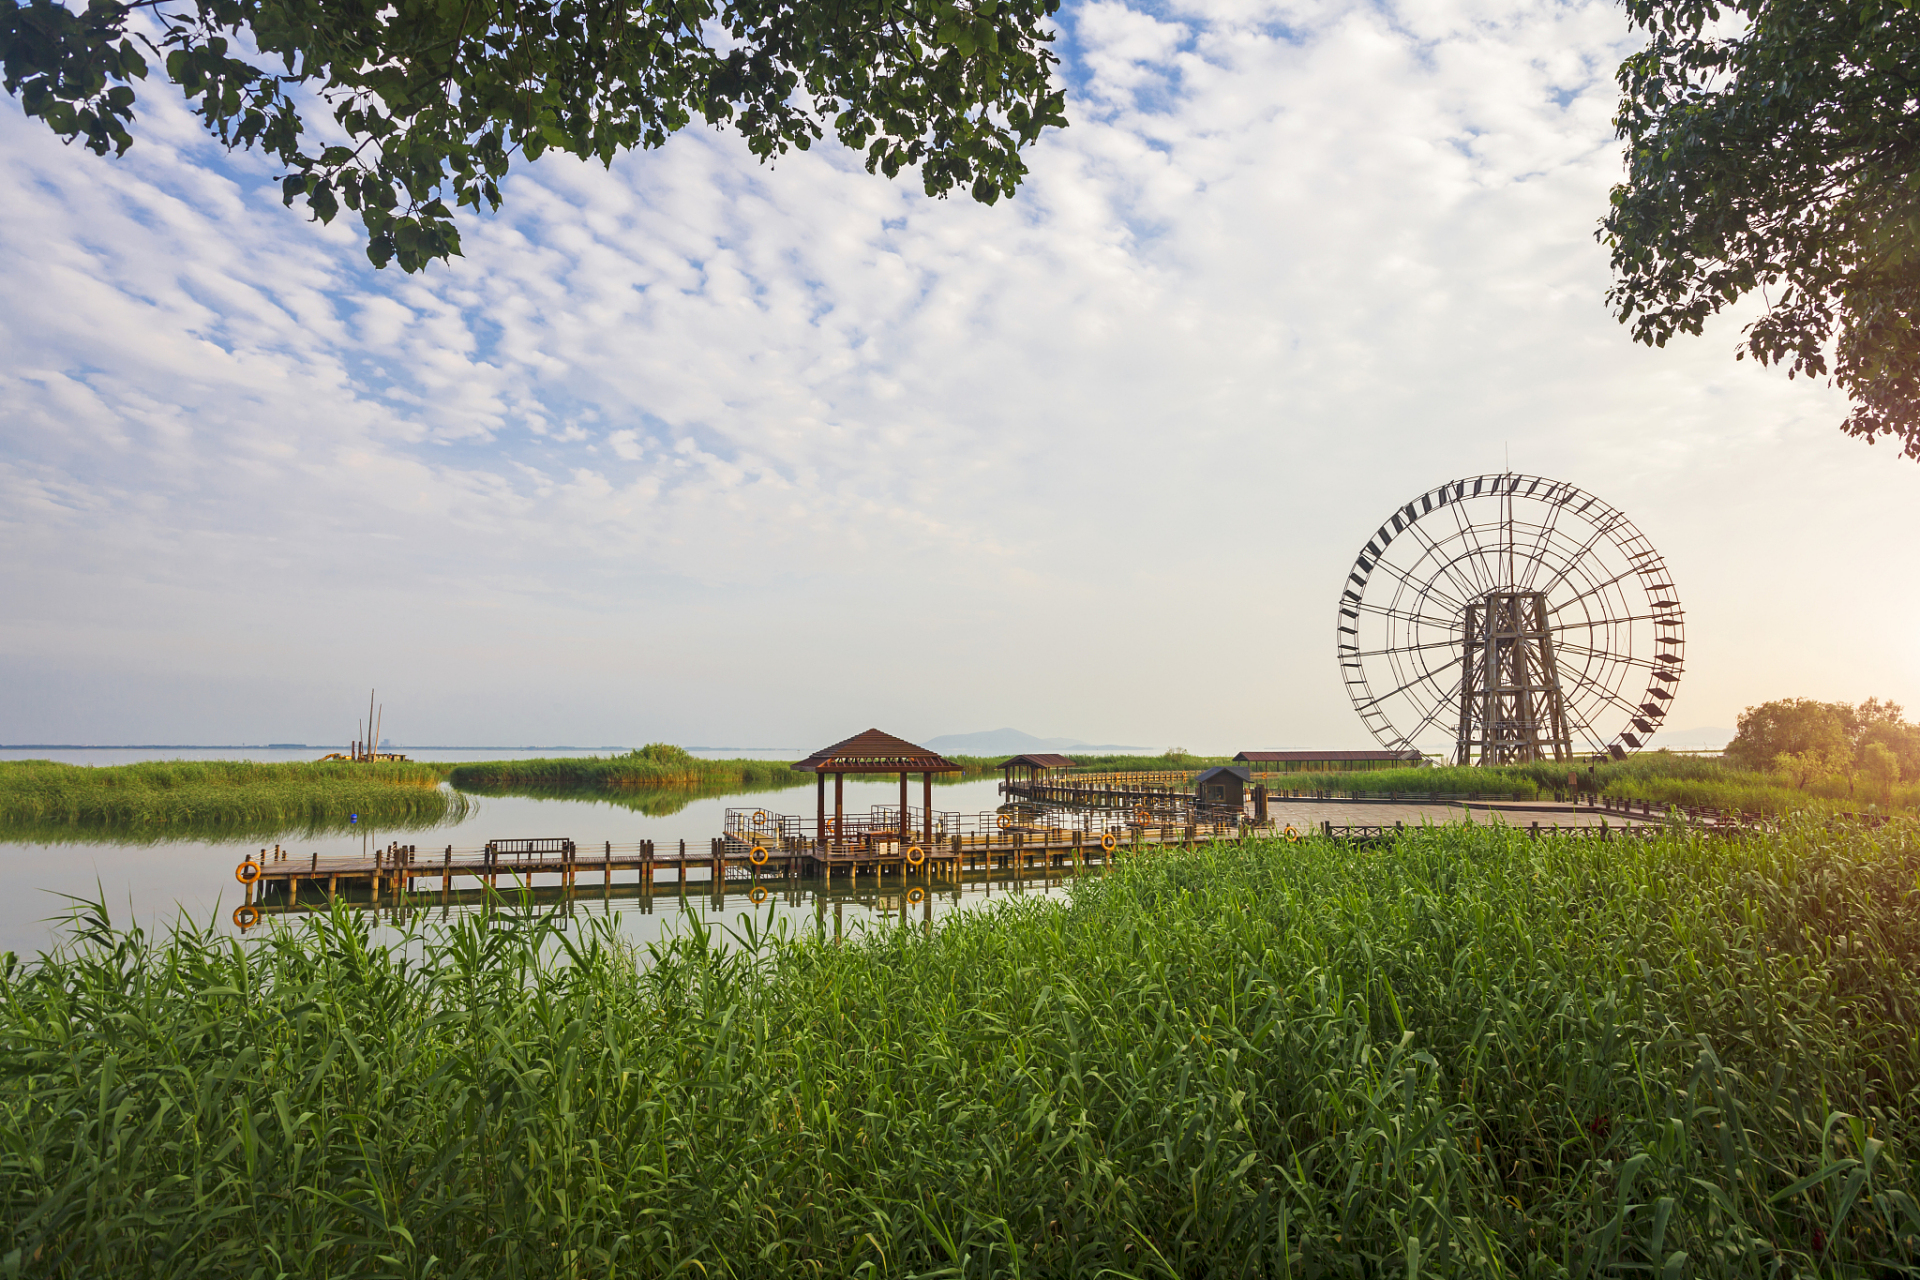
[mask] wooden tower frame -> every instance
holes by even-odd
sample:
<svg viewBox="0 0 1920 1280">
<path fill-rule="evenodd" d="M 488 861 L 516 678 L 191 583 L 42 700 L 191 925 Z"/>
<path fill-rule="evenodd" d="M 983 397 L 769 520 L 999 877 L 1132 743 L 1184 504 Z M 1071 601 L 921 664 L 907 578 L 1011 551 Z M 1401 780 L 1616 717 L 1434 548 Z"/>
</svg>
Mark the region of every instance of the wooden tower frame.
<svg viewBox="0 0 1920 1280">
<path fill-rule="evenodd" d="M 1466 605 L 1461 638 L 1462 672 L 1455 764 L 1484 765 L 1570 760 L 1573 755 L 1559 670 L 1555 657 L 1552 619 L 1544 591 L 1494 590 Z"/>
</svg>

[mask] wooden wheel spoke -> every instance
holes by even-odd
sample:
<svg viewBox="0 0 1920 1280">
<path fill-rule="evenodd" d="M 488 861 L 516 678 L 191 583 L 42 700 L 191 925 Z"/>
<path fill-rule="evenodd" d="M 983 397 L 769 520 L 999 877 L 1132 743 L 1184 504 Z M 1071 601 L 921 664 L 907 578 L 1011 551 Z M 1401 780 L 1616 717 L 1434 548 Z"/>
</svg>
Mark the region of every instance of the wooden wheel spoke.
<svg viewBox="0 0 1920 1280">
<path fill-rule="evenodd" d="M 1389 516 L 1393 528 L 1377 552 L 1367 550 L 1365 580 L 1350 584 L 1340 609 L 1353 617 L 1380 622 L 1341 622 L 1337 648 L 1354 709 L 1382 743 L 1406 744 L 1430 732 L 1496 654 L 1501 675 L 1483 691 L 1471 713 L 1472 742 L 1481 759 L 1534 759 L 1549 747 L 1557 755 L 1577 742 L 1602 749 L 1615 716 L 1645 716 L 1618 687 L 1674 666 L 1656 662 L 1652 650 L 1676 655 L 1684 641 L 1678 607 L 1669 612 L 1636 600 L 1629 580 L 1639 579 L 1643 587 L 1670 582 L 1657 552 L 1621 512 L 1568 483 L 1510 472 L 1449 482 Z M 1486 650 L 1467 651 L 1465 630 L 1469 619 L 1491 615 L 1488 624 L 1474 623 L 1476 636 L 1485 635 Z M 1436 492 L 1449 509 L 1444 517 L 1430 500 Z"/>
</svg>

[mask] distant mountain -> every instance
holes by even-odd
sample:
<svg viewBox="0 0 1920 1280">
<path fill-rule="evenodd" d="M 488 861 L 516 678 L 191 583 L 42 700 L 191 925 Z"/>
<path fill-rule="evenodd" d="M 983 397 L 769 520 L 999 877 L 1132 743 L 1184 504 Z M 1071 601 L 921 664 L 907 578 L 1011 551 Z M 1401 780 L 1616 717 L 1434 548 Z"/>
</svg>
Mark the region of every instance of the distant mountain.
<svg viewBox="0 0 1920 1280">
<path fill-rule="evenodd" d="M 945 735 L 925 740 L 921 745 L 941 753 L 977 756 L 998 755 L 1007 756 L 1032 753 L 1067 753 L 1076 748 L 1119 754 L 1153 754 L 1151 749 L 1115 744 L 1089 744 L 1079 739 L 1062 737 L 1041 738 L 1010 727 L 995 730 L 961 734 Z"/>
</svg>

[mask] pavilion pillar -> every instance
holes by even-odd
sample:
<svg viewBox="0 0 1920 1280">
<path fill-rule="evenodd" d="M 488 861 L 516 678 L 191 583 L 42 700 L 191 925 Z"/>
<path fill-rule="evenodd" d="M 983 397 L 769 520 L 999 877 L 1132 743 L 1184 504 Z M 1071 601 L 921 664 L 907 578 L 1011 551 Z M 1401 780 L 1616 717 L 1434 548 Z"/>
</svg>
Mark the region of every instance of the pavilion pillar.
<svg viewBox="0 0 1920 1280">
<path fill-rule="evenodd" d="M 903 846 L 911 841 L 911 829 L 908 808 L 908 772 L 904 770 L 899 774 L 900 792 L 900 839 Z"/>
<path fill-rule="evenodd" d="M 836 770 L 834 792 L 834 840 L 836 845 L 844 846 L 845 841 L 843 795 L 844 773 Z"/>
<path fill-rule="evenodd" d="M 826 828 L 825 772 L 816 771 L 817 789 L 817 812 L 816 837 L 824 854 L 827 833 Z"/>
<path fill-rule="evenodd" d="M 932 782 L 932 771 L 924 771 L 923 776 L 923 839 L 930 847 L 933 837 Z"/>
</svg>

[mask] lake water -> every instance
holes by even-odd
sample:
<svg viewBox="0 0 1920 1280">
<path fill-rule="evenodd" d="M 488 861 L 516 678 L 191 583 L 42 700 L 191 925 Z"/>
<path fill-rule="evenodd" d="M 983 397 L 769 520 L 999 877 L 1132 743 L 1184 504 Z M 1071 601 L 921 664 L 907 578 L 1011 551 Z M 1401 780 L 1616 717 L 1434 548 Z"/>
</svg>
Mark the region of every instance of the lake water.
<svg viewBox="0 0 1920 1280">
<path fill-rule="evenodd" d="M 230 916 L 245 894 L 233 875 L 237 864 L 261 848 L 262 841 L 186 841 L 130 844 L 104 841 L 53 844 L 0 843 L 0 948 L 30 955 L 54 944 L 69 897 L 105 900 L 113 920 L 160 928 L 183 914 L 234 933 Z M 573 902 L 577 914 L 618 914 L 620 932 L 638 942 L 656 939 L 688 915 L 731 924 L 747 912 L 789 916 L 796 926 L 853 929 L 884 919 L 930 920 L 995 900 L 1008 892 L 1062 894 L 1066 881 L 1034 872 L 1025 877 L 962 884 L 914 882 L 928 893 L 924 901 L 909 905 L 899 878 L 862 876 L 851 888 L 837 880 L 830 896 L 807 883 L 769 885 L 766 903 L 750 906 L 747 885 L 731 885 L 723 901 L 715 901 L 703 880 L 690 883 L 685 894 L 663 877 L 651 895 L 639 895 L 629 872 L 605 895 L 596 875 L 583 874 Z M 721 833 L 726 808 L 748 806 L 811 817 L 815 794 L 811 785 L 787 790 L 693 799 L 672 815 L 649 816 L 619 804 L 577 799 L 477 795 L 467 818 L 432 829 L 311 837 L 288 833 L 277 841 L 294 857 L 356 855 L 396 840 L 426 849 L 451 844 L 463 849 L 503 838 L 568 837 L 585 853 L 609 841 L 622 846 L 650 838 L 663 849 L 684 839 L 694 849 Z M 999 804 L 997 777 L 935 787 L 934 807 L 941 812 L 990 813 Z M 844 803 L 850 813 L 898 803 L 898 782 L 847 780 Z M 132 759 L 179 757 L 184 753 L 147 751 Z M 919 779 L 912 780 L 912 803 L 920 804 Z M 210 758 L 237 758 L 232 749 Z M 312 759 L 311 750 L 290 758 Z M 469 758 L 502 758 L 496 753 Z"/>
</svg>

